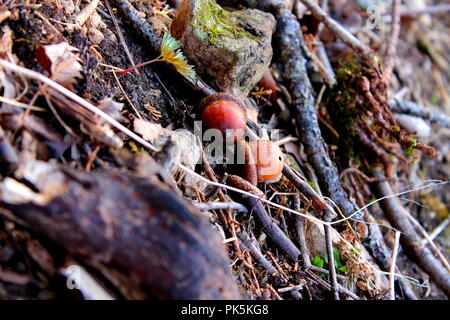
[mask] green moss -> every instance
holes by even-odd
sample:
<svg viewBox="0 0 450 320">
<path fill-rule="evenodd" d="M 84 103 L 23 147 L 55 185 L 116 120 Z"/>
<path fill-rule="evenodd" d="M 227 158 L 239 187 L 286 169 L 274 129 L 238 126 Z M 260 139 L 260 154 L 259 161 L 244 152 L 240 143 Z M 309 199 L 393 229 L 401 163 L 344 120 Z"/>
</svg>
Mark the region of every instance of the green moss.
<svg viewBox="0 0 450 320">
<path fill-rule="evenodd" d="M 223 9 L 212 0 L 201 0 L 201 3 L 196 8 L 198 9 L 194 13 L 195 19 L 193 25 L 194 27 L 203 31 L 208 35 L 208 40 L 213 44 L 217 43 L 222 37 L 227 37 L 237 39 L 237 38 L 246 37 L 256 41 L 259 40 L 241 27 L 240 28 L 238 18 L 233 13 Z"/>
<path fill-rule="evenodd" d="M 406 153 L 408 157 L 412 157 L 414 153 L 415 148 L 417 143 L 417 140 L 415 138 L 409 137 L 408 142 L 409 144 L 406 149 Z"/>
<path fill-rule="evenodd" d="M 337 83 L 326 97 L 324 101 L 333 123 L 333 127 L 339 132 L 339 149 L 342 156 L 347 159 L 352 159 L 357 161 L 357 154 L 355 151 L 355 144 L 358 140 L 358 133 L 354 130 L 354 126 L 362 112 L 361 108 L 357 105 L 355 99 L 358 94 L 356 90 L 358 82 L 362 75 L 361 65 L 351 58 L 347 58 L 336 71 L 336 77 Z"/>
</svg>

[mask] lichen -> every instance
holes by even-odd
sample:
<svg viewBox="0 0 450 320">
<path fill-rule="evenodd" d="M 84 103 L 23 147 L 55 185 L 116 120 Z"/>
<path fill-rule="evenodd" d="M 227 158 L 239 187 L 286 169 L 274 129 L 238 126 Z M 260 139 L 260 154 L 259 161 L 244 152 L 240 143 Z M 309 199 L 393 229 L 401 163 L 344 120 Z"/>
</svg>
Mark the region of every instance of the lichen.
<svg viewBox="0 0 450 320">
<path fill-rule="evenodd" d="M 258 42 L 258 39 L 239 25 L 239 21 L 232 12 L 227 11 L 211 0 L 200 0 L 198 5 L 194 13 L 193 27 L 202 31 L 208 36 L 208 39 L 211 44 L 215 44 L 223 37 L 227 37 L 235 39 L 246 37 Z"/>
</svg>

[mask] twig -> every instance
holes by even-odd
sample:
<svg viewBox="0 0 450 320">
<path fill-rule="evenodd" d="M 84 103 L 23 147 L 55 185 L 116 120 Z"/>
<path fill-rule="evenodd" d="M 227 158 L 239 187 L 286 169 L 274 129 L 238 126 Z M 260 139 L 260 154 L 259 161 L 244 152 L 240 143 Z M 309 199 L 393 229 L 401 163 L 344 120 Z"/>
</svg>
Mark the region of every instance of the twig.
<svg viewBox="0 0 450 320">
<path fill-rule="evenodd" d="M 401 17 L 408 16 L 412 16 L 424 14 L 445 14 L 449 12 L 450 10 L 450 4 L 443 4 L 439 5 L 436 5 L 418 9 L 405 9 L 400 11 L 400 15 Z M 383 15 L 383 16 L 388 15 L 390 14 L 388 13 L 384 14 Z"/>
<path fill-rule="evenodd" d="M 199 203 L 193 202 L 192 204 L 201 211 L 219 210 L 227 209 L 236 210 L 241 212 L 248 213 L 248 211 L 246 207 L 239 203 L 235 202 L 219 202 L 203 203 Z"/>
<path fill-rule="evenodd" d="M 442 222 L 430 233 L 429 237 L 432 241 L 433 240 L 437 237 L 438 237 L 441 232 L 446 228 L 450 221 L 450 218 L 447 218 Z M 421 241 L 424 243 L 428 241 L 429 240 L 425 239 Z"/>
<path fill-rule="evenodd" d="M 297 261 L 300 254 L 299 250 L 292 242 L 282 230 L 274 223 L 262 204 L 260 199 L 252 197 L 246 197 L 242 199 L 244 200 L 249 210 L 255 214 L 264 229 L 267 234 L 277 246 L 281 248 L 292 261 Z M 228 178 L 233 176 L 228 176 L 227 182 L 235 184 L 234 186 L 240 187 L 236 183 L 239 179 L 237 178 L 243 179 L 239 177 L 234 177 L 236 179 L 232 179 Z"/>
<path fill-rule="evenodd" d="M 44 83 L 50 87 L 58 91 L 67 97 L 95 114 L 103 119 L 111 125 L 117 129 L 121 131 L 130 137 L 143 145 L 149 149 L 153 151 L 159 151 L 159 150 L 146 141 L 111 117 L 98 108 L 88 102 L 64 87 L 55 82 L 49 78 L 39 73 L 20 66 L 14 64 L 0 58 L 0 65 L 3 67 L 26 76 L 33 79 L 40 81 Z"/>
<path fill-rule="evenodd" d="M 450 297 L 450 274 L 438 259 L 436 259 L 428 248 L 421 245 L 421 239 L 410 222 L 407 217 L 408 214 L 397 198 L 389 197 L 381 201 L 381 206 L 387 218 L 394 227 L 402 231 L 405 235 L 402 239 L 402 245 L 405 249 L 420 265 L 434 281 L 438 287 L 442 289 L 447 296 Z M 393 193 L 388 181 L 374 183 L 375 190 L 380 196 L 385 197 Z M 375 174 L 375 177 L 384 178 L 383 174 L 378 169 Z"/>
<path fill-rule="evenodd" d="M 310 258 L 308 253 L 308 249 L 307 249 L 304 231 L 304 218 L 299 216 L 296 216 L 296 228 L 299 246 L 300 248 L 302 261 L 301 261 L 303 268 L 307 268 L 311 266 Z M 300 200 L 298 195 L 296 195 L 293 200 L 294 208 L 296 211 L 300 211 Z"/>
<path fill-rule="evenodd" d="M 19 102 L 15 100 L 9 99 L 2 96 L 0 96 L 0 102 L 21 108 L 41 112 L 46 112 L 48 111 L 44 108 L 39 107 L 23 103 Z"/>
<path fill-rule="evenodd" d="M 100 0 L 92 0 L 75 16 L 74 20 L 74 24 L 80 27 L 84 24 L 87 20 L 95 11 L 98 5 L 99 1 Z"/>
<path fill-rule="evenodd" d="M 394 249 L 392 255 L 392 260 L 390 270 L 390 277 L 389 275 L 390 283 L 390 298 L 391 300 L 395 300 L 395 275 L 396 261 L 398 252 L 400 237 L 401 232 L 397 231 L 396 230 L 395 237 L 395 244 Z"/>
<path fill-rule="evenodd" d="M 232 217 L 231 211 L 232 210 L 228 209 L 224 212 L 226 213 L 226 218 L 224 215 L 222 210 L 218 210 L 218 216 L 220 221 L 224 226 L 228 226 L 228 228 L 233 238 L 237 238 L 236 228 L 235 228 Z M 217 178 L 207 159 L 202 148 L 201 157 L 202 155 L 202 161 L 205 172 L 211 181 L 218 182 Z M 242 253 L 239 244 L 239 243 L 236 239 L 233 243 L 237 257 L 243 261 Z M 219 200 L 223 202 L 227 202 L 227 199 L 221 190 L 219 190 L 218 193 Z"/>
<path fill-rule="evenodd" d="M 387 86 L 390 82 L 390 81 L 395 64 L 396 58 L 396 48 L 400 32 L 400 0 L 393 0 L 392 13 L 392 24 L 390 37 L 387 45 L 385 57 L 384 75 L 386 80 Z"/>
<path fill-rule="evenodd" d="M 408 212 L 407 211 L 407 216 L 408 218 L 411 222 L 424 237 L 425 239 L 430 245 L 432 249 L 441 261 L 449 273 L 450 273 L 450 266 L 447 260 L 440 250 L 439 250 L 430 237 L 427 232 L 417 220 Z"/>
<path fill-rule="evenodd" d="M 332 289 L 331 288 L 330 284 L 329 284 L 318 276 L 313 271 L 308 269 L 304 272 L 307 274 L 316 282 L 323 287 L 328 290 Z M 338 283 L 337 289 L 339 292 L 348 296 L 354 300 L 362 300 L 352 292 L 339 284 Z"/>
<path fill-rule="evenodd" d="M 249 251 L 253 258 L 261 264 L 271 275 L 275 275 L 278 273 L 274 266 L 264 257 L 264 256 L 256 245 L 254 244 L 249 235 L 245 230 L 241 230 L 238 235 L 239 239 L 241 240 L 241 244 Z"/>
<path fill-rule="evenodd" d="M 370 49 L 362 43 L 354 36 L 337 22 L 333 19 L 315 2 L 311 0 L 300 0 L 312 13 L 316 19 L 323 23 L 327 27 L 333 31 L 339 39 L 343 42 L 348 46 L 353 49 L 359 54 L 365 57 L 369 61 L 374 61 L 374 56 Z"/>
<path fill-rule="evenodd" d="M 392 108 L 394 112 L 408 114 L 419 117 L 423 119 L 428 120 L 433 123 L 435 123 L 440 126 L 450 128 L 450 117 L 446 114 L 435 111 L 430 108 L 425 107 L 413 102 L 404 100 L 393 99 L 389 101 L 389 104 Z"/>
<path fill-rule="evenodd" d="M 334 258 L 333 246 L 332 242 L 332 238 L 331 234 L 332 230 L 331 226 L 325 224 L 324 228 L 325 234 L 326 248 L 328 256 L 328 260 L 331 282 L 331 290 L 333 294 L 334 298 L 334 300 L 339 300 L 338 287 Z"/>
<path fill-rule="evenodd" d="M 135 106 L 129 98 L 122 85 L 120 82 L 120 81 L 115 72 L 112 73 L 117 83 L 120 90 L 128 102 L 135 112 L 137 116 L 141 119 L 143 119 L 139 112 Z"/>
<path fill-rule="evenodd" d="M 314 209 L 316 213 L 319 217 L 326 217 L 333 220 L 337 215 L 332 207 L 305 181 L 301 178 L 288 166 L 284 164 L 283 171 L 283 175 L 295 185 L 299 192 L 303 194 L 308 198 L 312 200 L 312 209 Z"/>
<path fill-rule="evenodd" d="M 322 273 L 326 275 L 328 275 L 330 274 L 328 270 L 312 265 L 311 265 L 306 269 L 309 269 L 316 272 Z M 337 278 L 343 280 L 347 280 L 347 278 L 345 276 L 341 275 L 336 275 Z"/>
<path fill-rule="evenodd" d="M 105 4 L 109 12 L 119 38 L 120 42 L 121 43 L 130 62 L 133 67 L 135 66 L 135 63 L 130 51 L 126 43 L 116 18 L 108 0 L 105 0 Z M 139 72 L 136 68 L 135 72 L 139 75 Z"/>
</svg>

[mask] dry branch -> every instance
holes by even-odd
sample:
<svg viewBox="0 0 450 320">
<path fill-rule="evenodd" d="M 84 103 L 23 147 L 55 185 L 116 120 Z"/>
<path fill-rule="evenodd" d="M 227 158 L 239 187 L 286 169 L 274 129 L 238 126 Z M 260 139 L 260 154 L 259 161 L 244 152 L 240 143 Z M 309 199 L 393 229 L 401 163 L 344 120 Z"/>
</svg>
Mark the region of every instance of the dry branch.
<svg viewBox="0 0 450 320">
<path fill-rule="evenodd" d="M 276 41 L 279 52 L 279 58 L 282 66 L 284 81 L 293 99 L 293 109 L 296 119 L 300 138 L 305 148 L 308 158 L 314 169 L 326 194 L 332 199 L 346 216 L 353 214 L 354 208 L 342 186 L 340 181 L 339 174 L 335 165 L 330 158 L 319 127 L 312 87 L 308 77 L 305 65 L 306 61 L 302 53 L 302 33 L 299 24 L 294 15 L 289 12 L 285 12 L 277 17 Z"/>
<path fill-rule="evenodd" d="M 26 186 L 11 178 L 6 178 L 0 185 L 0 211 L 8 217 L 12 215 L 26 222 L 26 226 L 44 235 L 65 248 L 71 253 L 92 265 L 99 264 L 123 276 L 126 282 L 122 285 L 135 293 L 134 297 L 155 297 L 163 299 L 240 299 L 240 295 L 229 269 L 229 262 L 219 238 L 194 208 L 188 205 L 164 184 L 156 178 L 158 173 L 157 168 L 152 180 L 113 170 L 88 173 L 35 161 L 20 169 L 21 176 L 39 192 L 34 192 Z"/>
</svg>

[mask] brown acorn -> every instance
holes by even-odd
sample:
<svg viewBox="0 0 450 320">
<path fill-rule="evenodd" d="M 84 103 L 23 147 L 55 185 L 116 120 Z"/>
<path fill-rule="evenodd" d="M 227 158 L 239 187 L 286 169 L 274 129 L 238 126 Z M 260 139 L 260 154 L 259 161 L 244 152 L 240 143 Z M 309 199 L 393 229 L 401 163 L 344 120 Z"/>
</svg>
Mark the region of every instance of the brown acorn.
<svg viewBox="0 0 450 320">
<path fill-rule="evenodd" d="M 237 98 L 231 94 L 223 93 L 217 93 L 208 96 L 201 101 L 199 105 L 199 110 L 203 124 L 208 129 L 212 128 L 220 130 L 228 142 L 235 142 L 241 139 L 244 135 L 246 128 L 246 122 L 247 118 L 245 105 Z"/>
</svg>

